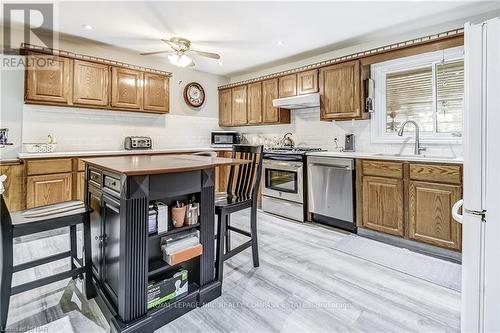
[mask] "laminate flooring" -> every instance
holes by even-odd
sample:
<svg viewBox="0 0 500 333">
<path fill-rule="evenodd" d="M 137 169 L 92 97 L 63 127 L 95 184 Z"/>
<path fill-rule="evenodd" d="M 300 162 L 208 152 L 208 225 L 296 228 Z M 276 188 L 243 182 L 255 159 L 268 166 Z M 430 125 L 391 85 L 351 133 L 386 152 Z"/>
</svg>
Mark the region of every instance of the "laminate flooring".
<svg viewBox="0 0 500 333">
<path fill-rule="evenodd" d="M 195 310 L 161 328 L 156 332 L 377 332 L 460 332 L 460 293 L 455 291 L 366 260 L 336 250 L 334 244 L 345 237 L 347 233 L 313 224 L 296 223 L 260 212 L 258 216 L 260 262 L 260 268 L 253 268 L 250 248 L 225 262 L 223 296 L 200 308 Z M 66 316 L 73 311 L 80 311 L 84 316 L 71 316 L 72 323 L 78 332 L 96 331 L 96 324 L 105 331 L 109 330 L 107 323 L 93 300 L 87 302 L 79 291 L 79 283 L 71 280 L 66 280 L 12 297 L 8 329 L 25 331 Z M 36 258 L 40 254 L 58 252 L 68 248 L 67 234 L 63 231 L 46 237 L 34 237 L 15 241 L 15 263 Z M 14 276 L 14 284 L 41 277 L 67 268 L 67 261 L 63 261 L 19 273 Z M 242 228 L 249 227 L 249 210 L 233 215 L 232 224 Z M 233 236 L 233 247 L 244 241 L 244 236 Z M 85 326 L 84 320 L 93 321 Z"/>
</svg>

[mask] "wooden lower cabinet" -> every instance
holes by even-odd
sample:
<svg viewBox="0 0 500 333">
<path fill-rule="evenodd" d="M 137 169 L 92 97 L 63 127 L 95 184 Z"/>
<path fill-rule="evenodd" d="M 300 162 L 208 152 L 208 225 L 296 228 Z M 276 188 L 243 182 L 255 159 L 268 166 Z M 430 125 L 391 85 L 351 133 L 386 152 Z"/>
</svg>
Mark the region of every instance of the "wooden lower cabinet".
<svg viewBox="0 0 500 333">
<path fill-rule="evenodd" d="M 461 198 L 461 186 L 436 183 L 414 181 L 410 181 L 409 186 L 409 212 L 408 235 L 410 239 L 420 241 L 439 246 L 457 250 L 461 250 L 461 225 L 452 219 L 451 209 L 452 205 Z"/>
<path fill-rule="evenodd" d="M 75 199 L 80 201 L 84 201 L 85 185 L 85 172 L 79 172 L 75 173 L 75 175 L 76 180 L 75 182 L 76 186 L 75 191 Z"/>
<path fill-rule="evenodd" d="M 461 225 L 453 220 L 451 212 L 453 204 L 462 197 L 462 166 L 431 163 L 427 164 L 395 161 L 358 160 L 356 164 L 357 222 L 360 227 L 440 247 L 457 251 L 461 251 Z"/>
<path fill-rule="evenodd" d="M 228 179 L 230 170 L 230 166 L 223 166 L 216 168 L 216 192 L 225 192 L 227 191 Z M 231 158 L 232 156 L 232 152 L 230 151 L 222 151 L 218 153 L 219 158 L 220 157 Z"/>
<path fill-rule="evenodd" d="M 27 176 L 26 187 L 26 209 L 72 200 L 72 173 L 63 173 L 61 174 L 55 174 L 32 176 Z"/>
<path fill-rule="evenodd" d="M 13 212 L 21 210 L 25 208 L 24 191 L 24 165 L 19 163 L 14 164 L 0 165 L 0 175 L 6 175 L 7 177 L 4 183 L 5 191 L 3 194 L 7 207 L 10 212 Z"/>
<path fill-rule="evenodd" d="M 399 236 L 403 236 L 404 232 L 403 189 L 403 181 L 399 179 L 365 176 L 362 183 L 363 189 L 363 215 L 362 222 L 364 227 L 390 234 Z"/>
</svg>

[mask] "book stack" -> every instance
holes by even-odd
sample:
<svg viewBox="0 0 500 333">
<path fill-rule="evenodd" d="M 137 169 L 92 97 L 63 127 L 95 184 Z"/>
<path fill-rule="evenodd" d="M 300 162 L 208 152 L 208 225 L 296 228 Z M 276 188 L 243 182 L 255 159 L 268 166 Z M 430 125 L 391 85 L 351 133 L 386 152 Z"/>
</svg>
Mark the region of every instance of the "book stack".
<svg viewBox="0 0 500 333">
<path fill-rule="evenodd" d="M 170 265 L 175 265 L 200 255 L 202 254 L 203 247 L 200 243 L 198 230 L 190 230 L 185 232 L 170 236 L 170 237 L 162 239 L 162 243 L 161 247 L 163 255 L 163 260 Z"/>
</svg>

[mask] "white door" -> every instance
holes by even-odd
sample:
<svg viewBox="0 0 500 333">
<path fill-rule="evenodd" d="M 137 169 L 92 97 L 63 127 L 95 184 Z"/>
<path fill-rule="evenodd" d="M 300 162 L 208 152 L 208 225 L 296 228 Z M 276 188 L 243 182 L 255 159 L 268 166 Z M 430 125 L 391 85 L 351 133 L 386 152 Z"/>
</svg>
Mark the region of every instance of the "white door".
<svg viewBox="0 0 500 333">
<path fill-rule="evenodd" d="M 464 146 L 464 197 L 463 201 L 462 288 L 462 309 L 461 320 L 462 332 L 500 332 L 500 155 L 500 20 L 497 18 L 478 25 L 465 24 L 465 83 Z"/>
</svg>

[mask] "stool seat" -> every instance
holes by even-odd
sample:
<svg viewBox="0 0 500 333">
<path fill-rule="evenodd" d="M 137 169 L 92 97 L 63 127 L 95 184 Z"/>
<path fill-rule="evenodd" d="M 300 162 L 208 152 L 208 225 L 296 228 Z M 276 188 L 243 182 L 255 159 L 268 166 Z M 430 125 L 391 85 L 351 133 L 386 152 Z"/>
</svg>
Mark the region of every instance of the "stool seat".
<svg viewBox="0 0 500 333">
<path fill-rule="evenodd" d="M 80 201 L 71 201 L 60 204 L 56 204 L 39 207 L 11 213 L 11 218 L 13 237 L 17 237 L 35 233 L 38 232 L 52 230 L 61 227 L 67 227 L 81 223 L 81 222 L 86 214 L 90 213 L 90 210 L 86 208 L 84 203 Z"/>
<path fill-rule="evenodd" d="M 230 194 L 226 192 L 217 192 L 215 195 L 215 209 L 217 213 L 223 208 L 230 209 L 234 207 L 238 206 L 238 210 L 246 208 L 251 206 L 252 202 L 252 197 L 244 196 L 239 196 Z M 242 208 L 241 206 L 247 206 Z"/>
</svg>

